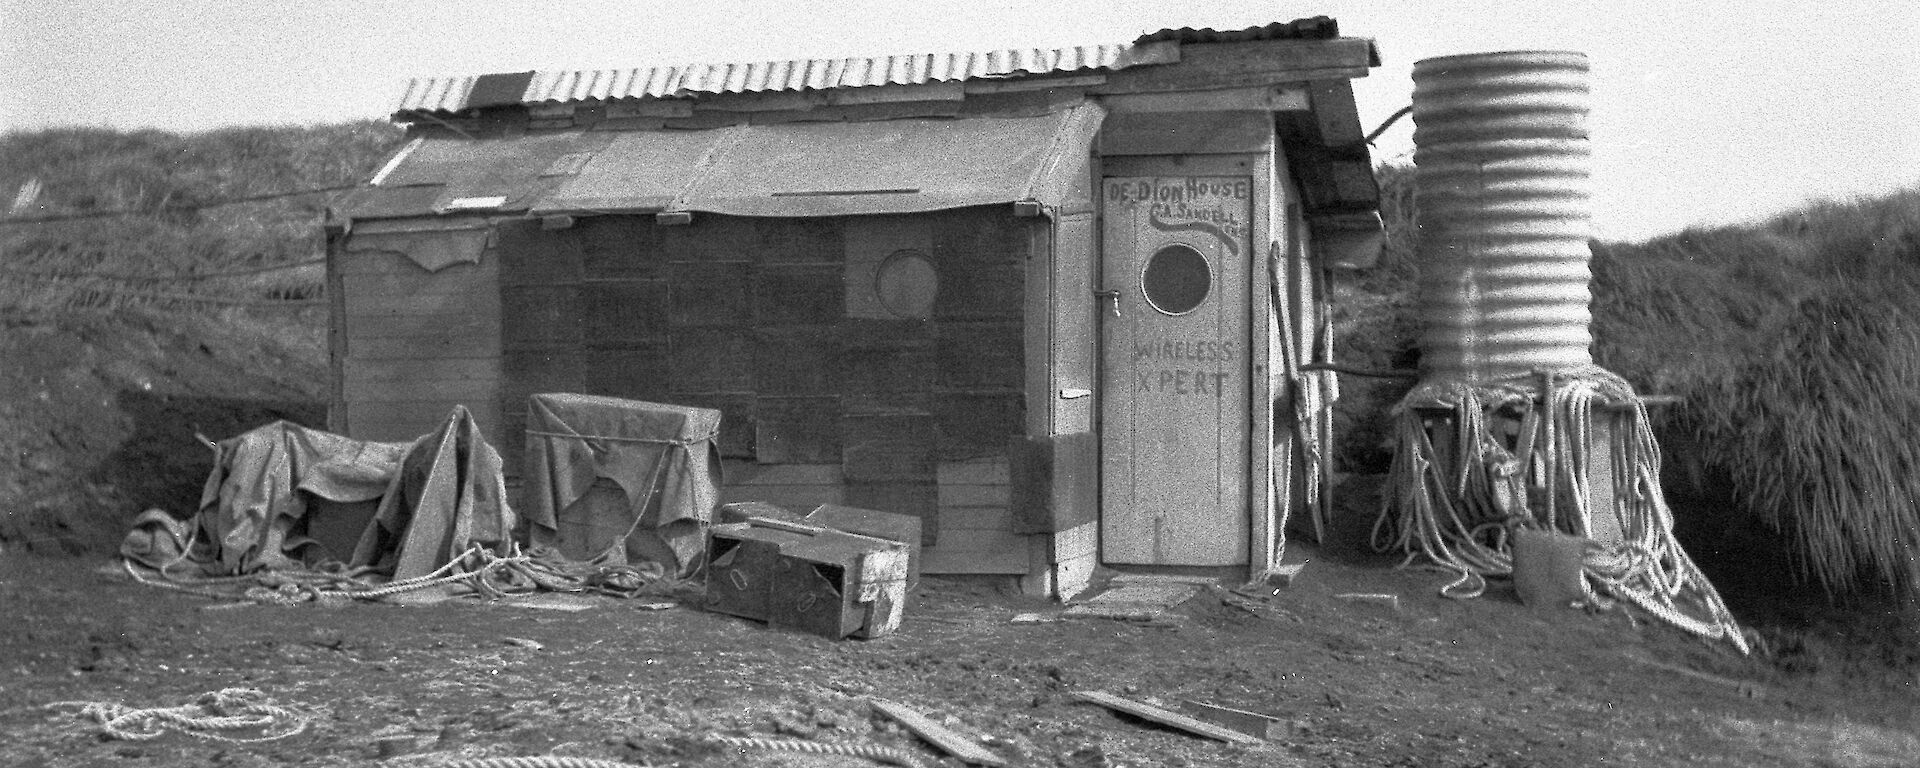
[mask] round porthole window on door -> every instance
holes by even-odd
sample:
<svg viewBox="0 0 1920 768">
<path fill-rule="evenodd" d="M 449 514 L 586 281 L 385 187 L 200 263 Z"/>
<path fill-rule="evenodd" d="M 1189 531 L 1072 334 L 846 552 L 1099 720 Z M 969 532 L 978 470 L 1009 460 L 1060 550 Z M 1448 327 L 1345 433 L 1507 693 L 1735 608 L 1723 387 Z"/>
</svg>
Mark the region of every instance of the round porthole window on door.
<svg viewBox="0 0 1920 768">
<path fill-rule="evenodd" d="M 901 250 L 890 254 L 879 266 L 875 275 L 875 287 L 881 306 L 889 313 L 897 318 L 926 320 L 932 317 L 938 286 L 938 276 L 930 260 L 921 252 L 914 250 Z"/>
<path fill-rule="evenodd" d="M 1143 271 L 1141 281 L 1143 293 L 1148 301 L 1155 309 L 1170 315 L 1182 315 L 1193 311 L 1201 305 L 1210 293 L 1212 278 L 1211 268 L 1205 257 L 1192 247 L 1182 244 L 1173 244 L 1161 248 L 1150 257 Z"/>
</svg>

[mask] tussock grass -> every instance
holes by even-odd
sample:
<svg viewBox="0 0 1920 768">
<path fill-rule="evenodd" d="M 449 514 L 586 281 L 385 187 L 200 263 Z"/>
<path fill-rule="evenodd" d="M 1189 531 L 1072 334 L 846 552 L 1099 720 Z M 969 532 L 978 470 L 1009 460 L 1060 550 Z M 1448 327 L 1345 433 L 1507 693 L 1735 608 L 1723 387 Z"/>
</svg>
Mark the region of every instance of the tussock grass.
<svg viewBox="0 0 1920 768">
<path fill-rule="evenodd" d="M 1595 246 L 1596 353 L 1600 361 L 1646 389 L 1682 395 L 1686 402 L 1667 416 L 1662 432 L 1690 450 L 1701 476 L 1726 478 L 1733 508 L 1714 510 L 1725 527 L 1754 526 L 1787 538 L 1798 574 L 1834 596 L 1920 592 L 1920 447 L 1914 440 L 1920 414 L 1920 188 L 1877 199 L 1816 202 L 1756 226 L 1696 229 L 1636 244 L 1599 244 Z"/>
<path fill-rule="evenodd" d="M 1721 528 L 1760 527 L 1786 537 L 1797 573 L 1834 596 L 1920 592 L 1920 446 L 1914 439 L 1920 424 L 1920 188 L 1877 199 L 1816 202 L 1757 225 L 1690 230 L 1640 243 L 1594 244 L 1596 358 L 1646 392 L 1677 394 L 1685 399 L 1660 424 L 1663 443 L 1684 447 L 1699 476 L 1726 478 L 1732 508 L 1694 511 L 1719 516 Z"/>
</svg>

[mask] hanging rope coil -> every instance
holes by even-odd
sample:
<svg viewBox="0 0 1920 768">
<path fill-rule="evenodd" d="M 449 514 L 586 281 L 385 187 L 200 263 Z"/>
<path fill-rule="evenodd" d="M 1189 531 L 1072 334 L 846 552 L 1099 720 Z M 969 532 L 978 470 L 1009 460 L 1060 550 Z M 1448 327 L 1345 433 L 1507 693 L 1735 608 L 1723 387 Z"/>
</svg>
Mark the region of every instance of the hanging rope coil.
<svg viewBox="0 0 1920 768">
<path fill-rule="evenodd" d="M 1643 404 L 1625 380 L 1595 365 L 1489 382 L 1434 381 L 1418 385 L 1396 408 L 1396 452 L 1372 542 L 1377 550 L 1406 552 L 1403 568 L 1421 559 L 1459 576 L 1440 590 L 1447 597 L 1465 599 L 1484 593 L 1486 577 L 1512 575 L 1511 529 L 1533 527 L 1592 539 L 1599 519 L 1607 531 L 1618 530 L 1618 541 L 1589 541 L 1582 562 L 1583 586 L 1589 606 L 1604 607 L 1623 600 L 1682 630 L 1710 640 L 1725 640 L 1745 655 L 1749 649 L 1743 633 L 1719 595 L 1673 536 L 1674 521 L 1659 484 L 1660 453 Z M 1588 469 L 1595 450 L 1605 451 L 1613 469 L 1611 506 L 1598 509 Z M 1615 411 L 1604 445 L 1596 445 L 1595 411 Z M 1450 439 L 1437 442 L 1429 421 L 1441 413 Z M 1512 434 L 1494 429 L 1518 423 Z"/>
<path fill-rule="evenodd" d="M 255 743 L 287 738 L 305 730 L 311 720 L 291 710 L 276 705 L 263 693 L 255 689 L 230 688 L 204 694 L 192 704 L 173 707 L 140 709 L 110 702 L 65 701 L 48 704 L 47 708 L 80 707 L 79 713 L 101 725 L 110 737 L 123 740 L 141 741 L 154 739 L 172 730 L 197 738 L 232 743 Z M 230 736 L 218 732 L 259 729 L 260 733 L 254 736 Z"/>
<path fill-rule="evenodd" d="M 712 742 L 742 750 L 786 751 L 815 754 L 860 757 L 908 768 L 920 768 L 920 763 L 910 754 L 902 749 L 873 745 L 828 743 L 799 740 L 770 739 L 753 737 L 709 736 Z"/>
</svg>

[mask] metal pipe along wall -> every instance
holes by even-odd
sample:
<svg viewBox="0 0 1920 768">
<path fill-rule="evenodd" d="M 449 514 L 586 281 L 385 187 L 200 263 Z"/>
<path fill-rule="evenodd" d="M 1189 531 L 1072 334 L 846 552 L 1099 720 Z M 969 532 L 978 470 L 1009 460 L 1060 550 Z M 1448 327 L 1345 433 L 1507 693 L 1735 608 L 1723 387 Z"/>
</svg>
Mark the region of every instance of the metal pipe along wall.
<svg viewBox="0 0 1920 768">
<path fill-rule="evenodd" d="M 1479 383 L 1546 370 L 1591 366 L 1589 167 L 1587 57 L 1572 52 L 1522 51 L 1431 58 L 1415 63 L 1413 109 L 1420 266 L 1421 364 L 1423 378 Z"/>
</svg>

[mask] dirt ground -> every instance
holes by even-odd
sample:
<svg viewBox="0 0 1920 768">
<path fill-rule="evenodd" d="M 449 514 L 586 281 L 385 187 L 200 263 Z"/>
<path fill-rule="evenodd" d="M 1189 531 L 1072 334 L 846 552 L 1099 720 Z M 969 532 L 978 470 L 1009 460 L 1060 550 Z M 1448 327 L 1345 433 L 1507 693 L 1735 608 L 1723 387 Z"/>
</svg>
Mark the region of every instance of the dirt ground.
<svg viewBox="0 0 1920 768">
<path fill-rule="evenodd" d="M 265 344 L 226 321 L 126 316 L 57 319 L 5 316 L 0 340 L 0 608 L 0 765 L 442 766 L 486 756 L 573 756 L 657 766 L 861 766 L 869 759 L 724 749 L 707 738 L 731 734 L 900 747 L 924 765 L 960 765 L 871 711 L 868 700 L 884 697 L 979 738 L 1015 766 L 1887 766 L 1920 764 L 1920 646 L 1897 639 L 1877 645 L 1883 659 L 1846 651 L 1831 627 L 1874 633 L 1875 623 L 1764 629 L 1771 655 L 1744 659 L 1638 615 L 1528 609 L 1500 584 L 1478 601 L 1447 601 L 1435 593 L 1446 578 L 1339 547 L 1292 546 L 1289 559 L 1309 561 L 1298 584 L 1255 600 L 1210 588 L 1154 624 L 1088 618 L 1015 625 L 1015 614 L 1060 612 L 997 581 L 927 579 L 912 597 L 900 632 L 877 640 L 829 641 L 700 610 L 692 600 L 650 611 L 640 602 L 598 597 L 576 612 L 466 599 L 431 605 L 282 606 L 225 602 L 133 583 L 96 546 L 145 506 L 190 509 L 211 456 L 194 434 L 223 438 L 278 417 L 314 424 L 325 371 L 315 338 Z M 297 715 L 305 730 L 284 740 L 234 745 L 170 733 L 148 741 L 111 738 L 72 701 L 172 708 L 227 688 L 252 688 Z M 1074 700 L 1083 689 L 1176 707 L 1183 698 L 1274 715 L 1281 735 L 1258 749 L 1210 741 Z M 1352 591 L 1398 595 L 1398 609 L 1335 597 Z"/>
<path fill-rule="evenodd" d="M 704 741 L 712 734 L 892 745 L 915 753 L 923 765 L 960 765 L 871 713 L 869 697 L 897 701 L 983 740 L 1015 766 L 1595 766 L 1912 766 L 1920 750 L 1917 681 L 1792 675 L 1625 614 L 1529 610 L 1498 589 L 1483 599 L 1451 602 L 1434 594 L 1442 576 L 1317 556 L 1296 585 L 1257 602 L 1206 590 L 1154 625 L 1093 618 L 1013 625 L 1016 613 L 1059 611 L 993 582 L 928 579 L 915 594 L 900 632 L 877 640 L 834 642 L 680 605 L 657 611 L 614 598 L 595 598 L 586 610 L 562 611 L 464 599 L 423 606 L 358 603 L 335 608 L 222 602 L 137 584 L 98 558 L 0 557 L 0 600 L 10 616 L 0 629 L 0 724 L 6 764 L 26 766 L 308 765 L 446 765 L 465 758 L 550 755 L 611 759 L 646 765 L 859 766 L 864 758 L 733 751 Z M 149 741 L 111 739 L 67 702 L 112 702 L 138 708 L 178 706 L 225 688 L 253 688 L 310 721 L 304 732 L 272 743 L 222 744 L 171 733 Z M 1169 706 L 1190 699 L 1278 716 L 1286 735 L 1257 749 L 1214 742 L 1075 701 L 1074 690 L 1101 690 Z M 1397 594 L 1399 609 L 1336 599 L 1348 590 Z"/>
</svg>

